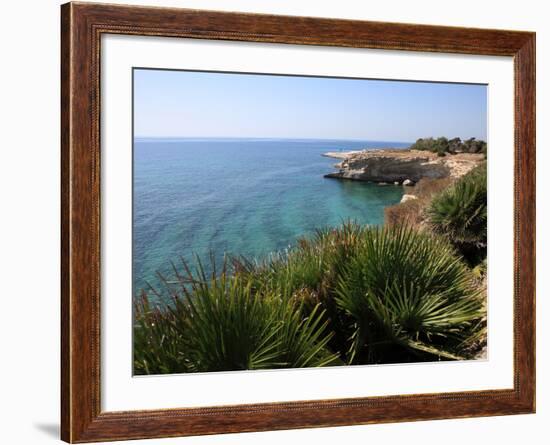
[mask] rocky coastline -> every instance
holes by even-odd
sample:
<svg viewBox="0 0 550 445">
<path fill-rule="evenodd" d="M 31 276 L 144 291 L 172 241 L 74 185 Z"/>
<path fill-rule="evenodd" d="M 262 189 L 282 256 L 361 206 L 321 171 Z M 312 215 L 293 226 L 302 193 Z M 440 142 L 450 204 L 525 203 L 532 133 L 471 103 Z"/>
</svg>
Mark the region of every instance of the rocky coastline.
<svg viewBox="0 0 550 445">
<path fill-rule="evenodd" d="M 339 179 L 371 182 L 381 184 L 393 184 L 412 185 L 424 178 L 433 179 L 451 178 L 456 179 L 464 175 L 484 161 L 485 157 L 483 153 L 459 153 L 440 156 L 436 153 L 422 150 L 400 149 L 382 149 L 342 152 L 329 152 L 322 155 L 341 160 L 333 166 L 339 171 L 326 174 L 325 177 Z"/>
</svg>

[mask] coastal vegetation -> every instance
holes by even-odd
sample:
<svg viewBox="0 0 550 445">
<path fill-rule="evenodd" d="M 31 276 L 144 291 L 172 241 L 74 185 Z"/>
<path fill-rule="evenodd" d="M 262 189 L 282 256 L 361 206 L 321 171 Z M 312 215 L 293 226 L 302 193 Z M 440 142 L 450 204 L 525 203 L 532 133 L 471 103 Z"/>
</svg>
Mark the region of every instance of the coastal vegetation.
<svg viewBox="0 0 550 445">
<path fill-rule="evenodd" d="M 434 197 L 427 210 L 429 221 L 434 232 L 443 234 L 470 263 L 477 263 L 485 258 L 487 246 L 487 179 L 486 164 L 476 168 L 460 179 L 451 187 Z"/>
<path fill-rule="evenodd" d="M 466 139 L 464 141 L 457 137 L 450 139 L 445 137 L 431 138 L 419 138 L 415 143 L 411 145 L 410 149 L 415 150 L 435 152 L 440 156 L 445 156 L 446 154 L 469 153 L 482 153 L 486 156 L 487 150 L 487 142 L 473 138 Z"/>
<path fill-rule="evenodd" d="M 155 374 L 354 365 L 473 359 L 482 356 L 486 343 L 486 307 L 485 274 L 487 238 L 486 165 L 482 162 L 460 178 L 422 178 L 405 192 L 415 198 L 385 209 L 385 226 L 365 226 L 349 221 L 338 226 L 320 229 L 313 235 L 299 239 L 293 247 L 262 259 L 227 256 L 220 266 L 211 257 L 206 268 L 199 257 L 191 264 L 183 260 L 173 265 L 170 276 L 158 275 L 163 287 L 144 290 L 134 304 L 134 373 Z"/>
<path fill-rule="evenodd" d="M 426 225 L 427 220 L 426 209 L 429 207 L 434 196 L 446 189 L 453 183 L 453 179 L 448 176 L 443 178 L 422 178 L 416 183 L 414 187 L 407 187 L 406 194 L 407 198 L 392 206 L 389 206 L 384 209 L 385 219 L 385 224 L 390 226 L 407 225 L 420 229 Z"/>
<path fill-rule="evenodd" d="M 485 260 L 487 248 L 487 179 L 486 164 L 482 163 L 467 174 L 457 179 L 448 178 L 436 179 L 425 178 L 419 181 L 416 186 L 407 191 L 407 195 L 413 198 L 385 208 L 385 224 L 391 226 L 409 225 L 419 230 L 426 230 L 444 236 L 467 263 L 475 267 Z"/>
</svg>

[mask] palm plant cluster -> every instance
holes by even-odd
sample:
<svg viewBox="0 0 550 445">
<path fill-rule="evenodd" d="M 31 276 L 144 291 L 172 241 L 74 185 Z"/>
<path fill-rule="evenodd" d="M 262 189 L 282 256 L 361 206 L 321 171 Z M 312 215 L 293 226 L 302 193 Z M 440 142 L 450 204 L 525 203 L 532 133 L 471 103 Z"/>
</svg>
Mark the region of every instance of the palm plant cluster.
<svg viewBox="0 0 550 445">
<path fill-rule="evenodd" d="M 240 258 L 227 258 L 221 270 L 206 274 L 198 258 L 193 267 L 183 261 L 180 266 L 173 265 L 173 277 L 161 277 L 165 285 L 162 293 L 153 289 L 136 301 L 134 315 L 134 369 L 137 374 L 151 374 L 307 367 L 464 359 L 473 358 L 482 346 L 485 335 L 485 296 L 474 274 L 446 236 L 407 227 L 371 227 L 347 223 L 337 228 L 319 230 L 313 237 L 301 239 L 295 247 L 261 261 Z M 151 301 L 165 298 L 168 293 L 172 304 L 154 305 Z"/>
<path fill-rule="evenodd" d="M 435 196 L 427 210 L 429 220 L 432 230 L 445 236 L 458 250 L 471 265 L 483 261 L 486 256 L 487 242 L 487 173 L 485 165 L 481 165 L 457 181 L 453 186 L 446 189 L 441 193 Z"/>
</svg>

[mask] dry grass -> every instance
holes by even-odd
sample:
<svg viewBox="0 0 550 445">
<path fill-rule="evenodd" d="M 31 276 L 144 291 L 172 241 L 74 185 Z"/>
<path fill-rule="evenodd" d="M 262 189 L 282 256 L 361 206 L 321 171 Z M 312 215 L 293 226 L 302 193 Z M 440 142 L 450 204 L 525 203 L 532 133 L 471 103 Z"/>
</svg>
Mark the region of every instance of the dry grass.
<svg viewBox="0 0 550 445">
<path fill-rule="evenodd" d="M 391 206 L 385 208 L 384 212 L 385 220 L 385 224 L 390 227 L 398 226 L 404 224 L 417 228 L 422 225 L 424 205 L 419 199 L 413 200 Z"/>
<path fill-rule="evenodd" d="M 420 199 L 425 198 L 431 199 L 434 195 L 451 185 L 454 181 L 452 178 L 448 177 L 447 178 L 435 179 L 422 178 L 414 187 L 408 187 L 412 190 L 406 192 L 415 196 Z"/>
<path fill-rule="evenodd" d="M 405 224 L 409 225 L 418 229 L 423 229 L 425 225 L 426 219 L 425 210 L 428 206 L 433 196 L 450 186 L 454 182 L 452 178 L 433 179 L 423 178 L 413 187 L 406 187 L 406 194 L 415 196 L 416 199 L 411 200 L 391 206 L 385 208 L 385 222 L 389 227 Z"/>
</svg>

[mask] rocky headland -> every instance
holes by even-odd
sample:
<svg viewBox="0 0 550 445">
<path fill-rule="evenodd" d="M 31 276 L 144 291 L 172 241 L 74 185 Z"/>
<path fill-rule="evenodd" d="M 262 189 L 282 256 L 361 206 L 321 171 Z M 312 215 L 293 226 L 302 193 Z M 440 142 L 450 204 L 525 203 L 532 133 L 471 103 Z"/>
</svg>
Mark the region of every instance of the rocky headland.
<svg viewBox="0 0 550 445">
<path fill-rule="evenodd" d="M 431 179 L 451 178 L 456 179 L 464 175 L 484 161 L 485 155 L 481 153 L 464 153 L 448 154 L 441 156 L 433 152 L 422 150 L 400 149 L 378 149 L 347 152 L 328 152 L 323 155 L 342 160 L 334 166 L 339 171 L 326 174 L 325 177 L 332 178 L 382 183 L 412 185 L 424 178 Z"/>
</svg>

